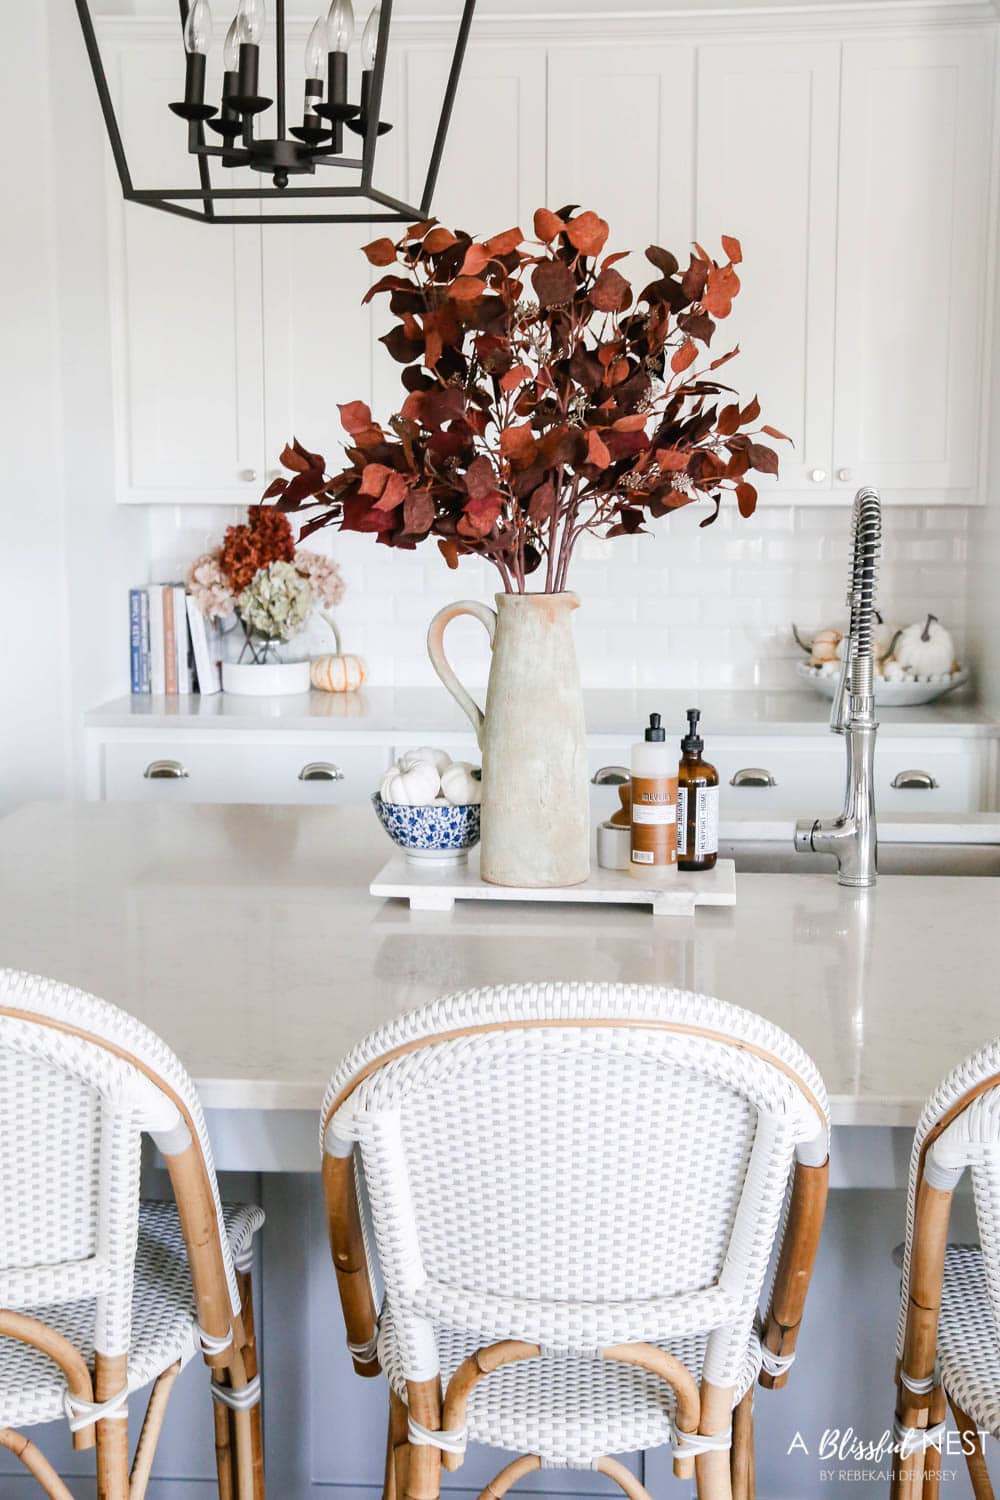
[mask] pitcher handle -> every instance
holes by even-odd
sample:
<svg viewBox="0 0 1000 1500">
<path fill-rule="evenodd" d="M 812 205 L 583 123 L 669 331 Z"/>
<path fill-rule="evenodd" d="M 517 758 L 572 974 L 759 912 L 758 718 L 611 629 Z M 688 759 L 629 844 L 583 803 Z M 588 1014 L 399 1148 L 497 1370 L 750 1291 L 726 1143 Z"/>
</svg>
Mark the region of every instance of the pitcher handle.
<svg viewBox="0 0 1000 1500">
<path fill-rule="evenodd" d="M 492 647 L 494 643 L 498 620 L 496 611 L 477 601 L 464 600 L 444 607 L 434 616 L 428 628 L 427 647 L 431 664 L 445 687 L 470 719 L 480 746 L 485 716 L 482 710 L 461 683 L 447 660 L 444 649 L 444 632 L 451 620 L 465 613 L 479 620 L 486 630 Z"/>
</svg>

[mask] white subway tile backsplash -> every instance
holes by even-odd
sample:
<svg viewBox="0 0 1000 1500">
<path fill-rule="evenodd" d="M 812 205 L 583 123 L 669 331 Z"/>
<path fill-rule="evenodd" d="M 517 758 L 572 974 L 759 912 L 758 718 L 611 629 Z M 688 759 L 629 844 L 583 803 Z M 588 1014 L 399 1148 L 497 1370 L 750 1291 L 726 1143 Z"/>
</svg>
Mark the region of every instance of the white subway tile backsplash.
<svg viewBox="0 0 1000 1500">
<path fill-rule="evenodd" d="M 747 522 L 728 506 L 712 527 L 699 528 L 706 510 L 696 506 L 672 515 L 650 535 L 606 541 L 585 537 L 577 549 L 571 583 L 581 599 L 576 632 L 583 681 L 592 687 L 779 689 L 794 684 L 794 662 L 802 658 L 789 629 L 792 620 L 804 631 L 843 622 L 850 521 L 846 505 L 797 508 L 766 505 Z M 499 581 L 487 563 L 468 558 L 451 571 L 433 545 L 407 553 L 375 545 L 369 536 L 319 532 L 305 545 L 337 557 L 349 587 L 337 613 L 346 649 L 366 655 L 373 684 L 427 686 L 436 682 L 424 649 L 427 622 L 441 606 L 464 597 L 492 602 Z M 961 651 L 965 650 L 967 558 L 972 512 L 964 507 L 887 507 L 880 598 L 886 619 L 905 624 L 931 610 L 954 631 Z M 241 518 L 234 511 L 164 507 L 149 510 L 150 577 L 179 577 L 195 554 L 217 543 L 226 525 Z M 476 687 L 484 684 L 490 662 L 485 632 L 474 619 L 458 619 L 448 628 L 448 653 L 461 678 Z"/>
</svg>

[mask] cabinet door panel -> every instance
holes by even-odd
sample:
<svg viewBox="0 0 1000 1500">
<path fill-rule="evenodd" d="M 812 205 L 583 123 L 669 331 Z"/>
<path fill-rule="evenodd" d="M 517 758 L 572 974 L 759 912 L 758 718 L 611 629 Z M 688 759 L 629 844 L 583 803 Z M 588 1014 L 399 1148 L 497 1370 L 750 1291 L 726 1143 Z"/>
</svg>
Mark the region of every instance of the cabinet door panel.
<svg viewBox="0 0 1000 1500">
<path fill-rule="evenodd" d="M 875 39 L 845 44 L 840 176 L 835 425 L 835 483 L 850 491 L 863 481 L 898 490 L 933 490 L 935 498 L 972 499 L 977 484 L 977 446 L 983 374 L 982 315 L 985 293 L 990 111 L 993 41 L 991 32 L 975 30 L 880 41 Z"/>
<path fill-rule="evenodd" d="M 739 270 L 742 286 L 731 316 L 720 325 L 715 337 L 719 353 L 739 344 L 742 354 L 723 374 L 746 397 L 759 392 L 764 418 L 794 439 L 794 448 L 780 442 L 781 479 L 754 476 L 762 491 L 784 500 L 791 493 L 817 494 L 829 490 L 832 461 L 832 403 L 835 288 L 838 43 L 822 42 L 705 45 L 698 52 L 697 236 L 715 254 L 723 232 L 740 238 L 745 259 Z"/>
<path fill-rule="evenodd" d="M 548 201 L 553 210 L 571 202 L 596 211 L 610 223 L 609 251 L 632 249 L 633 254 L 617 268 L 631 280 L 637 292 L 657 274 L 642 255 L 652 241 L 668 246 L 682 261 L 693 234 L 691 206 L 694 135 L 694 48 L 684 43 L 640 48 L 633 45 L 558 47 L 549 55 L 548 135 Z"/>
<path fill-rule="evenodd" d="M 259 230 L 253 226 L 228 227 L 187 221 L 145 206 L 122 203 L 116 183 L 109 186 L 116 320 L 115 374 L 119 429 L 119 500 L 243 504 L 260 493 L 264 457 Z M 178 91 L 177 49 L 160 44 L 131 47 L 117 58 L 118 103 L 138 187 L 196 186 L 183 146 L 183 126 L 167 112 L 167 103 Z"/>
</svg>

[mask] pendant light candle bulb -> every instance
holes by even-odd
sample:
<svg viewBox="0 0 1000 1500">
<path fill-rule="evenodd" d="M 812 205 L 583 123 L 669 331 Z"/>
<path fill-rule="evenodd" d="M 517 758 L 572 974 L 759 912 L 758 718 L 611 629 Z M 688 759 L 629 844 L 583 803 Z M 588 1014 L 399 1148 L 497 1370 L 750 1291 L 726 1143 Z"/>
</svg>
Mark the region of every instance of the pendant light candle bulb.
<svg viewBox="0 0 1000 1500">
<path fill-rule="evenodd" d="M 207 55 L 212 31 L 212 19 L 208 0 L 195 0 L 188 11 L 184 27 L 183 38 L 185 48 L 188 54 Z"/>
<path fill-rule="evenodd" d="M 361 48 L 362 65 L 364 70 L 370 71 L 374 68 L 376 55 L 381 15 L 381 7 L 377 4 L 371 11 L 363 33 Z"/>
<path fill-rule="evenodd" d="M 355 19 L 351 0 L 332 0 L 327 19 L 327 37 L 329 51 L 345 53 L 349 52 L 355 31 Z"/>
<path fill-rule="evenodd" d="M 225 40 L 223 52 L 223 66 L 226 73 L 236 73 L 239 64 L 240 26 L 239 16 L 237 14 L 230 25 Z"/>
<path fill-rule="evenodd" d="M 321 17 L 314 23 L 307 42 L 305 52 L 305 78 L 315 80 L 323 80 L 328 50 L 327 39 L 327 26 L 325 20 Z"/>
<path fill-rule="evenodd" d="M 259 45 L 263 34 L 265 18 L 264 0 L 241 0 L 237 16 L 237 29 L 238 39 L 241 44 Z"/>
</svg>

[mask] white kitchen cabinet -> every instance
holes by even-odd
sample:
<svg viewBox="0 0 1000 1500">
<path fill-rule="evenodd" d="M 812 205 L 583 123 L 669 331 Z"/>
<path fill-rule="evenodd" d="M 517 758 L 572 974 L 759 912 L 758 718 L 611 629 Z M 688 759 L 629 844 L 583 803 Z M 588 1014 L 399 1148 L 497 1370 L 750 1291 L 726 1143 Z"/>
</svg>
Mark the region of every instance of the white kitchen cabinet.
<svg viewBox="0 0 1000 1500">
<path fill-rule="evenodd" d="M 761 41 L 703 46 L 698 49 L 698 117 L 696 173 L 697 237 L 711 254 L 718 254 L 723 233 L 739 237 L 745 260 L 738 270 L 743 285 L 729 319 L 719 325 L 712 347 L 715 355 L 739 344 L 742 354 L 719 378 L 732 381 L 746 397 L 760 393 L 764 420 L 794 438 L 794 447 L 779 442 L 781 479 L 753 476 L 761 492 L 821 494 L 828 500 L 834 459 L 832 423 L 836 286 L 836 197 L 838 96 L 841 48 L 837 42 L 813 39 L 779 44 Z"/>
<path fill-rule="evenodd" d="M 995 43 L 993 28 L 962 29 L 847 42 L 843 50 L 834 424 L 835 487 L 852 493 L 860 481 L 886 489 L 963 502 L 976 498 L 984 382 L 984 319 L 990 263 L 988 217 L 991 170 L 991 117 Z"/>
<path fill-rule="evenodd" d="M 260 232 L 255 226 L 209 226 L 122 201 L 115 181 L 108 189 L 112 209 L 111 261 L 117 442 L 118 499 L 134 503 L 244 503 L 259 496 L 265 461 L 263 389 Z M 167 112 L 167 103 L 179 92 L 176 37 L 171 44 L 125 45 L 115 51 L 112 74 L 135 177 L 140 187 L 196 186 L 184 148 L 184 126 Z"/>
</svg>

